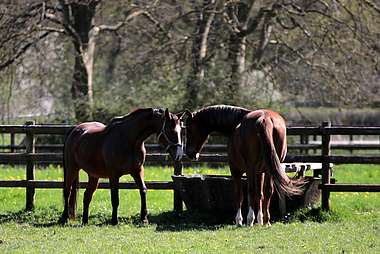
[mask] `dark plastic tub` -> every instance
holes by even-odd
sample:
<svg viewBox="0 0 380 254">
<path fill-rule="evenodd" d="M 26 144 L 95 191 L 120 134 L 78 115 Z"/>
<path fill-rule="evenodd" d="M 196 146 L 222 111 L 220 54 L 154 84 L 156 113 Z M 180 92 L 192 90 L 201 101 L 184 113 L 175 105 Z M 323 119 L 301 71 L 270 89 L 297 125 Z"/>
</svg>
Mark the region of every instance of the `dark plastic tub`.
<svg viewBox="0 0 380 254">
<path fill-rule="evenodd" d="M 179 191 L 180 195 L 186 206 L 187 210 L 226 216 L 234 216 L 235 212 L 234 203 L 234 188 L 231 176 L 213 175 L 183 175 L 181 176 L 172 176 L 175 190 Z M 272 219 L 277 220 L 290 213 L 291 213 L 300 208 L 316 206 L 320 201 L 320 190 L 317 188 L 320 183 L 320 178 L 306 177 L 307 182 L 305 189 L 304 194 L 300 196 L 295 196 L 291 198 L 285 198 L 285 203 L 280 204 L 279 199 L 277 194 L 274 194 L 271 203 L 271 215 Z M 244 192 L 243 213 L 247 211 L 246 188 L 246 179 L 243 178 Z"/>
</svg>

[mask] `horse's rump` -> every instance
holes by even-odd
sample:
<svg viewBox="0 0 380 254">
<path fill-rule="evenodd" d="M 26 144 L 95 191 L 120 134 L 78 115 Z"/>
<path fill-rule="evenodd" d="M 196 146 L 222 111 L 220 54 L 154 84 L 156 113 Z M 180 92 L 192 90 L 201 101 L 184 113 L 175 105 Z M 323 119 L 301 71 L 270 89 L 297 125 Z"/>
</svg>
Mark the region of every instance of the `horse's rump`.
<svg viewBox="0 0 380 254">
<path fill-rule="evenodd" d="M 290 179 L 282 169 L 280 159 L 284 159 L 286 155 L 286 135 L 284 135 L 286 131 L 285 122 L 280 115 L 267 114 L 272 112 L 265 111 L 264 114 L 257 119 L 256 125 L 259 136 L 262 154 L 266 170 L 273 178 L 275 184 L 275 188 L 278 193 L 282 193 L 288 196 L 299 195 L 303 193 L 302 187 L 303 183 L 297 180 L 297 181 Z M 276 135 L 277 140 L 277 146 L 276 148 L 274 139 Z M 283 135 L 279 135 L 282 131 Z"/>
</svg>

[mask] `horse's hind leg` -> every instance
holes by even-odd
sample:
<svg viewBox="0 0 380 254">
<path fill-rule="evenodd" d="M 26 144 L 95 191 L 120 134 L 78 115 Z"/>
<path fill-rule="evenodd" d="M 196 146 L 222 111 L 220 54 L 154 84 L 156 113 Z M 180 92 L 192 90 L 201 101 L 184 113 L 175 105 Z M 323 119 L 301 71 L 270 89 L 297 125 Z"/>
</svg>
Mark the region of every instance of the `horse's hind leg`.
<svg viewBox="0 0 380 254">
<path fill-rule="evenodd" d="M 75 181 L 77 181 L 78 175 L 78 170 L 74 166 L 66 165 L 66 168 L 63 169 L 67 172 L 64 172 L 65 176 L 63 189 L 64 203 L 64 210 L 60 219 L 61 224 L 67 223 L 68 218 L 72 216 L 68 216 L 70 215 L 75 215 L 75 210 L 73 211 L 71 210 L 75 209 L 75 204 L 73 204 L 76 199 L 76 190 L 77 192 Z"/>
<path fill-rule="evenodd" d="M 140 196 L 141 202 L 140 221 L 144 223 L 148 223 L 147 213 L 148 215 L 146 200 L 147 193 L 147 189 L 144 182 L 144 168 L 142 167 L 139 173 L 132 174 L 132 176 L 134 179 L 139 189 Z"/>
<path fill-rule="evenodd" d="M 257 222 L 259 225 L 263 225 L 264 223 L 263 208 L 264 192 L 263 194 L 264 185 L 265 173 L 260 173 L 256 175 L 256 181 L 257 190 L 255 198 L 258 206 L 257 217 Z"/>
<path fill-rule="evenodd" d="M 254 170 L 252 169 L 247 173 L 248 181 L 248 191 L 249 211 L 247 217 L 247 225 L 252 227 L 255 219 L 255 214 L 254 210 L 255 204 L 257 207 L 257 223 L 260 225 L 264 224 L 263 223 L 263 217 L 262 206 L 263 198 L 262 187 L 263 182 L 262 182 L 264 177 L 262 173 L 256 174 Z"/>
<path fill-rule="evenodd" d="M 89 205 L 92 199 L 93 194 L 97 188 L 98 184 L 99 178 L 97 178 L 89 176 L 88 186 L 87 187 L 84 193 L 83 206 L 83 213 L 82 224 L 84 225 L 88 223 Z"/>
<path fill-rule="evenodd" d="M 113 225 L 117 225 L 118 223 L 118 219 L 117 212 L 119 204 L 119 177 L 111 177 L 110 179 L 109 177 L 111 188 L 111 193 L 112 211 L 112 215 L 111 224 Z"/>
<path fill-rule="evenodd" d="M 242 175 L 238 173 L 234 173 L 232 172 L 237 172 L 236 170 L 234 171 L 231 167 L 232 179 L 234 184 L 235 198 L 235 207 L 236 211 L 235 222 L 237 226 L 242 226 L 243 222 L 243 219 L 241 209 L 243 201 L 243 197 L 242 178 L 241 180 Z"/>
<path fill-rule="evenodd" d="M 270 205 L 272 196 L 274 191 L 273 180 L 271 176 L 267 175 L 265 176 L 264 185 L 264 199 L 263 203 L 264 211 L 264 216 L 263 223 L 266 225 L 270 225 Z"/>
</svg>

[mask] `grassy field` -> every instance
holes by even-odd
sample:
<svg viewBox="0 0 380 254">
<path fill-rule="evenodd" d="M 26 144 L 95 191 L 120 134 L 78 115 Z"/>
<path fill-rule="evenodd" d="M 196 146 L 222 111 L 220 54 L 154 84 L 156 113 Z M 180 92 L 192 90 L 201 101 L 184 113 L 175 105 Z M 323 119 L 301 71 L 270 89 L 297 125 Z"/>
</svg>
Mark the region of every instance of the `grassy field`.
<svg viewBox="0 0 380 254">
<path fill-rule="evenodd" d="M 137 222 L 139 211 L 139 196 L 137 190 L 120 190 L 119 225 L 114 227 L 108 224 L 111 214 L 110 194 L 108 190 L 97 190 L 90 207 L 90 217 L 89 226 L 80 226 L 80 218 L 66 226 L 61 226 L 56 223 L 62 210 L 62 201 L 61 190 L 49 190 L 37 189 L 36 194 L 36 209 L 32 212 L 25 212 L 25 190 L 14 188 L 0 188 L 0 253 L 50 253 L 54 252 L 69 253 L 237 253 L 380 253 L 380 193 L 331 193 L 332 212 L 324 213 L 317 209 L 300 211 L 286 223 L 278 222 L 269 227 L 236 227 L 231 224 L 221 224 L 209 217 L 202 215 L 192 215 L 186 212 L 182 216 L 177 216 L 171 212 L 173 208 L 173 195 L 171 191 L 148 191 L 149 225 L 141 225 Z M 380 183 L 380 166 L 341 165 L 335 167 L 335 178 L 341 183 Z M 173 170 L 169 168 L 146 167 L 146 180 L 168 180 Z M 0 179 L 24 179 L 25 170 L 21 168 L 0 167 Z M 62 179 L 62 169 L 52 167 L 47 170 L 37 170 L 36 179 Z M 199 173 L 206 174 L 219 173 L 229 174 L 227 169 L 217 170 L 201 168 L 199 169 L 185 169 L 186 174 Z M 78 211 L 81 215 L 81 202 L 78 202 Z M 132 180 L 128 175 L 121 180 Z M 82 173 L 81 179 L 86 181 L 86 176 Z M 83 196 L 82 190 L 78 199 L 81 201 Z"/>
</svg>

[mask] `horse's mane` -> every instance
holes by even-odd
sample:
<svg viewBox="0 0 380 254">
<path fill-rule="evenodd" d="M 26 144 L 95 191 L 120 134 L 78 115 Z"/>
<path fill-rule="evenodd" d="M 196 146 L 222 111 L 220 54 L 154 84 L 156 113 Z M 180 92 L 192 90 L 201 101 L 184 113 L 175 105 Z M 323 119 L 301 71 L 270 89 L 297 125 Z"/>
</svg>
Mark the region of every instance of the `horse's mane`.
<svg viewBox="0 0 380 254">
<path fill-rule="evenodd" d="M 232 131 L 239 124 L 241 120 L 246 114 L 250 112 L 250 110 L 241 107 L 225 105 L 215 105 L 206 107 L 194 112 L 194 120 L 198 121 L 206 127 L 210 132 L 215 131 L 223 133 L 227 133 Z"/>
<path fill-rule="evenodd" d="M 138 108 L 123 116 L 118 116 L 111 119 L 110 123 L 106 126 L 106 130 L 107 130 L 113 127 L 121 124 L 127 121 L 131 121 L 136 118 L 140 116 L 141 116 L 141 114 L 149 112 L 152 112 L 152 108 Z"/>
</svg>

